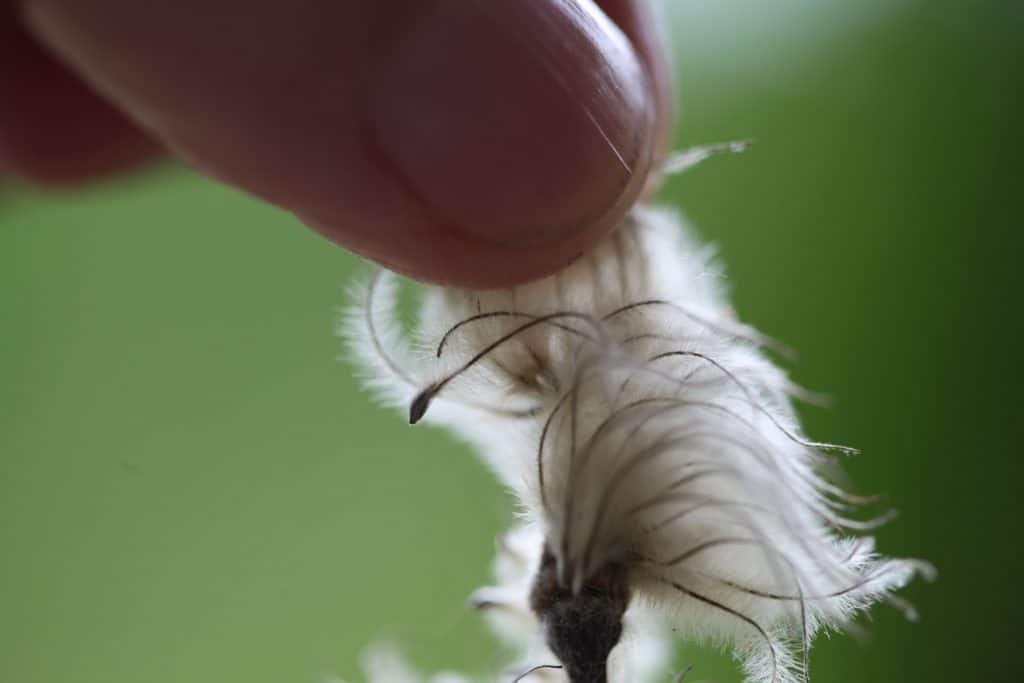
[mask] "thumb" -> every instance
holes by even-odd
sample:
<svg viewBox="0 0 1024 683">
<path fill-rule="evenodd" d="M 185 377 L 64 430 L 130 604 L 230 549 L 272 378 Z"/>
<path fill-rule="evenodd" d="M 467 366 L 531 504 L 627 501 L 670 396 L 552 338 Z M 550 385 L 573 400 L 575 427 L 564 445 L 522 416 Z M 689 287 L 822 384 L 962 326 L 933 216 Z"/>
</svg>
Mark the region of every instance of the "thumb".
<svg viewBox="0 0 1024 683">
<path fill-rule="evenodd" d="M 620 30 L 589 0 L 535 0 L 520 3 L 471 0 L 348 0 L 304 0 L 294 3 L 211 0 L 153 4 L 122 0 L 28 0 L 23 7 L 35 33 L 70 65 L 162 142 L 208 173 L 284 207 L 335 242 L 416 278 L 457 285 L 500 286 L 546 274 L 564 265 L 611 228 L 639 194 L 650 166 L 655 134 L 654 97 L 638 55 Z"/>
</svg>

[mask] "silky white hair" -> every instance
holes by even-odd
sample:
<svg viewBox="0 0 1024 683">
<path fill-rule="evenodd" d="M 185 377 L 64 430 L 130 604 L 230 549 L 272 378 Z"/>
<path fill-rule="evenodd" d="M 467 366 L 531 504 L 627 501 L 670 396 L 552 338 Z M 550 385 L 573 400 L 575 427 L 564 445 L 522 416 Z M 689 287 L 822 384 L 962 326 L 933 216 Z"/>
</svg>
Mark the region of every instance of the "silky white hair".
<svg viewBox="0 0 1024 683">
<path fill-rule="evenodd" d="M 678 214 L 661 208 L 638 207 L 595 249 L 551 277 L 509 289 L 481 291 L 428 287 L 419 305 L 419 319 L 410 341 L 397 324 L 395 275 L 381 271 L 358 293 L 342 327 L 372 386 L 386 403 L 408 409 L 410 423 L 423 419 L 445 426 L 466 440 L 518 499 L 537 533 L 535 555 L 545 546 L 555 559 L 559 581 L 576 593 L 605 566 L 625 567 L 632 606 L 641 604 L 664 615 L 684 638 L 730 645 L 749 683 L 792 683 L 809 680 L 808 651 L 813 636 L 825 628 L 845 628 L 854 615 L 881 599 L 913 615 L 911 607 L 892 594 L 916 573 L 932 574 L 926 563 L 877 556 L 872 538 L 861 535 L 887 518 L 859 519 L 857 507 L 873 501 L 849 495 L 834 483 L 835 458 L 853 449 L 811 441 L 802 434 L 790 398 L 806 396 L 766 354 L 786 350 L 735 318 L 725 295 L 722 273 L 710 249 L 693 240 Z"/>
</svg>

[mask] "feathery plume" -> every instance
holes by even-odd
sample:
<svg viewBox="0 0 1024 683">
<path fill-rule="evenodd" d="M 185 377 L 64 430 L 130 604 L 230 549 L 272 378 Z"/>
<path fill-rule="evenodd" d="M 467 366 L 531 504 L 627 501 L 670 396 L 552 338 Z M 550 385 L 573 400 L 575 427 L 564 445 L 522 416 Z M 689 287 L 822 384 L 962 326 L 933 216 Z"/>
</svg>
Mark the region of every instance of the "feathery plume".
<svg viewBox="0 0 1024 683">
<path fill-rule="evenodd" d="M 350 314 L 346 330 L 380 397 L 407 410 L 410 423 L 426 420 L 444 425 L 470 442 L 538 524 L 529 600 L 536 627 L 570 683 L 602 683 L 615 678 L 607 662 L 624 632 L 625 614 L 639 605 L 666 616 L 685 638 L 730 644 L 750 683 L 792 683 L 809 681 L 809 646 L 815 633 L 846 627 L 857 613 L 882 600 L 913 613 L 893 592 L 917 574 L 932 575 L 927 563 L 881 558 L 866 533 L 888 518 L 861 519 L 856 509 L 874 501 L 847 494 L 827 476 L 836 456 L 855 452 L 848 447 L 812 441 L 802 434 L 790 400 L 802 393 L 765 352 L 787 350 L 736 319 L 724 293 L 723 277 L 711 250 L 693 241 L 675 212 L 639 206 L 595 249 L 558 274 L 505 290 L 475 291 L 436 287 L 425 290 L 413 343 L 394 333 L 393 275 L 379 272 Z"/>
</svg>

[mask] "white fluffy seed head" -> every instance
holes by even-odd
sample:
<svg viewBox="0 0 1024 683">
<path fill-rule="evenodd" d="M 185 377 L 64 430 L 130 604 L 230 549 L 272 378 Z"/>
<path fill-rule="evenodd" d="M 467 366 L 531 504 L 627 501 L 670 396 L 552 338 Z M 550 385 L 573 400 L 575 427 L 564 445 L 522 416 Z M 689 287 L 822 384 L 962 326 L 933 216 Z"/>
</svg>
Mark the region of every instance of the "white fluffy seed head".
<svg viewBox="0 0 1024 683">
<path fill-rule="evenodd" d="M 410 409 L 412 422 L 424 417 L 445 425 L 469 441 L 543 528 L 544 543 L 557 564 L 558 583 L 577 594 L 609 566 L 625 566 L 633 602 L 658 606 L 684 636 L 731 642 L 751 682 L 789 683 L 807 678 L 807 650 L 811 637 L 823 627 L 842 627 L 854 614 L 905 584 L 925 564 L 877 557 L 870 538 L 849 535 L 874 523 L 851 519 L 859 502 L 823 477 L 825 451 L 849 451 L 804 438 L 789 400 L 795 387 L 763 351 L 774 343 L 736 320 L 725 298 L 721 273 L 709 252 L 690 238 L 673 212 L 641 207 L 591 253 L 551 277 L 507 290 L 481 291 L 430 288 L 424 297 L 415 343 L 406 343 L 393 331 L 391 275 L 381 274 L 351 314 L 346 330 L 382 397 Z"/>
</svg>

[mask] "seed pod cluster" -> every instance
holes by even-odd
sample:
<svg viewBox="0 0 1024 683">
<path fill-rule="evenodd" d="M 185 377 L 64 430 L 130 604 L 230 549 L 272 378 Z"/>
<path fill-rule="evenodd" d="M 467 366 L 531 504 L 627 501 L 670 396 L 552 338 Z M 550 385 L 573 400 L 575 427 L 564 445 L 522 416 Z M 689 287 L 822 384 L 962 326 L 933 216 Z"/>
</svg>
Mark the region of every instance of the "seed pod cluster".
<svg viewBox="0 0 1024 683">
<path fill-rule="evenodd" d="M 560 272 L 536 282 L 504 290 L 474 291 L 435 287 L 425 289 L 412 339 L 403 336 L 396 321 L 396 276 L 380 271 L 360 293 L 344 328 L 378 395 L 407 412 L 409 422 L 434 421 L 464 438 L 520 500 L 534 535 L 528 594 L 508 603 L 528 604 L 533 618 L 525 620 L 561 668 L 545 670 L 571 683 L 641 680 L 623 677 L 628 667 L 609 666 L 622 639 L 661 622 L 684 638 L 729 643 L 750 683 L 795 683 L 809 680 L 809 647 L 821 630 L 846 628 L 855 614 L 881 600 L 912 612 L 894 593 L 916 573 L 931 573 L 925 562 L 878 557 L 868 532 L 887 517 L 864 518 L 857 510 L 873 501 L 846 493 L 833 481 L 837 460 L 853 450 L 804 437 L 790 402 L 807 396 L 770 357 L 786 350 L 736 319 L 725 295 L 723 277 L 711 251 L 693 239 L 677 214 L 660 208 L 638 207 L 596 248 Z"/>
</svg>

